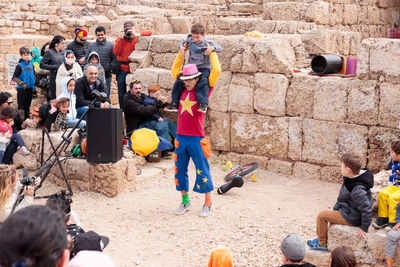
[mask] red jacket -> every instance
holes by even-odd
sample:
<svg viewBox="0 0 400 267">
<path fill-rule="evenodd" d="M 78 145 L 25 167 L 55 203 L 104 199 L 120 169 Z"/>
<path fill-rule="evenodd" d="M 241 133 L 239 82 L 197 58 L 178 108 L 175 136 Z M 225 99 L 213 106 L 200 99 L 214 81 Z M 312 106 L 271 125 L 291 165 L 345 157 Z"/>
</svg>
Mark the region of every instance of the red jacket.
<svg viewBox="0 0 400 267">
<path fill-rule="evenodd" d="M 12 126 L 9 125 L 6 121 L 7 120 L 1 119 L 0 122 L 0 132 L 3 133 L 7 133 L 9 131 L 10 134 L 13 134 Z"/>
<path fill-rule="evenodd" d="M 120 61 L 124 62 L 128 62 L 130 61 L 128 57 L 129 57 L 131 53 L 135 50 L 135 45 L 138 41 L 138 37 L 135 37 L 132 41 L 122 38 L 117 38 L 115 41 L 113 49 L 113 53 L 117 56 L 117 60 Z M 122 64 L 120 68 L 125 71 L 130 72 L 130 68 L 128 64 Z"/>
</svg>

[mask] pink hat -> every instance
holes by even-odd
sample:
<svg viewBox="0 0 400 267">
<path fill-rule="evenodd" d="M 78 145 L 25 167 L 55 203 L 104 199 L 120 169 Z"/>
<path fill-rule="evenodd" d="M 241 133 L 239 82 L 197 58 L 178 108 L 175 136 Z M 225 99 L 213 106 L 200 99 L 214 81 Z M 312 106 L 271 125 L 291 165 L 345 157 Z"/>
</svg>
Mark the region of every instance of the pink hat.
<svg viewBox="0 0 400 267">
<path fill-rule="evenodd" d="M 196 65 L 194 64 L 187 64 L 183 66 L 183 73 L 181 77 L 179 78 L 182 80 L 187 80 L 192 79 L 201 75 L 201 72 L 199 72 Z"/>
</svg>

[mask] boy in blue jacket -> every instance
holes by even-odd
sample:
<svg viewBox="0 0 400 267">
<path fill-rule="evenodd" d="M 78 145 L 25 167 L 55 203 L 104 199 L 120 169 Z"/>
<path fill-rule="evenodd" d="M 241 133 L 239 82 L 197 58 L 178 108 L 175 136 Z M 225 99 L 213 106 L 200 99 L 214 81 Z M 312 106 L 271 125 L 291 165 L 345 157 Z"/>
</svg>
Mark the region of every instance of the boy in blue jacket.
<svg viewBox="0 0 400 267">
<path fill-rule="evenodd" d="M 29 50 L 25 47 L 21 47 L 19 51 L 21 56 L 21 58 L 15 69 L 12 80 L 17 83 L 17 96 L 18 110 L 21 116 L 25 119 L 29 118 L 29 114 L 32 97 L 32 93 L 35 88 L 35 73 L 33 64 L 30 59 L 31 59 Z"/>
<path fill-rule="evenodd" d="M 361 169 L 362 162 L 361 157 L 353 153 L 345 153 L 341 159 L 341 172 L 343 176 L 343 183 L 338 196 L 337 201 L 332 210 L 324 210 L 319 213 L 317 219 L 317 238 L 312 240 L 308 240 L 307 243 L 311 250 L 328 250 L 327 245 L 328 224 L 338 224 L 361 227 L 360 228 L 357 234 L 359 238 L 365 238 L 372 220 L 372 197 L 370 189 L 372 188 L 374 183 L 373 174 L 367 168 Z"/>
</svg>

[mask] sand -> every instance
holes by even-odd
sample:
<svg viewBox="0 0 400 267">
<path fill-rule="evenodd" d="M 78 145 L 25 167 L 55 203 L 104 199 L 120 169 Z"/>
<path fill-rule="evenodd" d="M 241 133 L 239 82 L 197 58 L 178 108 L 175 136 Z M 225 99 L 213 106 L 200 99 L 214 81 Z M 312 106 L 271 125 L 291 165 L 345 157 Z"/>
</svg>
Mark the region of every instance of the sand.
<svg viewBox="0 0 400 267">
<path fill-rule="evenodd" d="M 246 177 L 242 188 L 235 188 L 221 196 L 214 190 L 212 194 L 213 202 L 211 214 L 205 218 L 198 216 L 204 201 L 204 196 L 190 191 L 191 209 L 183 215 L 177 216 L 173 213 L 178 207 L 181 200 L 180 193 L 176 191 L 173 178 L 173 161 L 164 159 L 158 163 L 148 163 L 141 167 L 143 173 L 136 177 L 136 184 L 114 198 L 108 198 L 98 193 L 86 192 L 74 192 L 72 208 L 78 215 L 85 230 L 93 230 L 110 238 L 110 242 L 104 252 L 112 257 L 117 266 L 206 266 L 211 249 L 219 245 L 227 246 L 232 251 L 234 266 L 278 266 L 282 264 L 279 246 L 282 239 L 289 233 L 299 233 L 305 240 L 316 237 L 315 230 L 315 217 L 321 209 L 331 209 L 335 202 L 340 185 L 301 178 L 285 176 L 259 169 L 254 172 L 257 182 L 252 181 L 251 177 Z M 220 163 L 210 165 L 215 188 L 224 183 L 226 172 Z M 63 188 L 46 182 L 44 187 L 38 191 L 38 195 L 56 192 Z M 194 167 L 191 163 L 189 170 L 190 184 L 193 187 L 194 177 Z M 43 202 L 37 199 L 37 203 Z"/>
</svg>

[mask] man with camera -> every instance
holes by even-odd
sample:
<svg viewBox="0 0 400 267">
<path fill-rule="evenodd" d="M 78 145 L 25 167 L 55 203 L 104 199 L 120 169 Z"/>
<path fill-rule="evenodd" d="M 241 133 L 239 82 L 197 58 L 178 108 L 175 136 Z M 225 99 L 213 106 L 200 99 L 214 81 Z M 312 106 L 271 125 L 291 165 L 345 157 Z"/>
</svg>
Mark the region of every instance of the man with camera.
<svg viewBox="0 0 400 267">
<path fill-rule="evenodd" d="M 130 62 L 129 57 L 131 53 L 135 50 L 135 45 L 138 41 L 137 35 L 134 33 L 135 29 L 134 25 L 132 21 L 126 21 L 123 26 L 123 31 L 121 31 L 119 38 L 116 39 L 113 50 L 114 53 L 117 57 L 117 66 L 114 67 L 114 73 L 117 74 L 116 79 L 117 79 L 118 95 L 120 108 L 124 110 L 123 98 L 127 91 L 126 88 L 126 77 L 130 70 L 129 64 Z"/>
<path fill-rule="evenodd" d="M 93 93 L 94 89 L 95 90 L 106 93 L 105 87 L 103 83 L 98 78 L 98 70 L 96 66 L 89 66 L 86 70 L 85 75 L 77 80 L 76 83 L 75 90 L 76 100 L 77 118 L 80 118 L 86 111 L 91 103 L 96 97 Z M 110 104 L 110 100 L 106 98 L 105 102 L 98 100 L 94 103 L 94 107 L 99 108 L 108 108 L 112 107 Z"/>
</svg>

